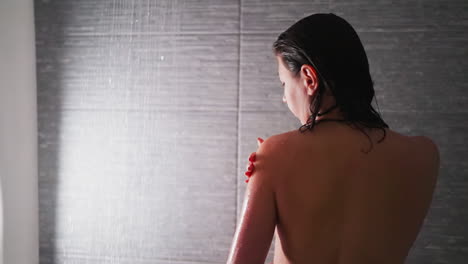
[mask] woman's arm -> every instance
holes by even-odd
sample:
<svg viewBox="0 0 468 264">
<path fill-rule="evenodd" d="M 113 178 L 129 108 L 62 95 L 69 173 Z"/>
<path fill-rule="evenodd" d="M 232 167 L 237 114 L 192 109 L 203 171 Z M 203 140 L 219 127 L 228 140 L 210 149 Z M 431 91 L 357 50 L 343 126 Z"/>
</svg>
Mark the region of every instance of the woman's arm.
<svg viewBox="0 0 468 264">
<path fill-rule="evenodd" d="M 272 161 L 273 159 L 268 140 L 265 140 L 257 151 L 255 163 L 255 169 L 247 184 L 240 220 L 235 233 L 227 262 L 229 264 L 263 264 L 269 251 L 277 220 L 277 216 L 275 198 L 273 188 L 273 170 Z"/>
</svg>

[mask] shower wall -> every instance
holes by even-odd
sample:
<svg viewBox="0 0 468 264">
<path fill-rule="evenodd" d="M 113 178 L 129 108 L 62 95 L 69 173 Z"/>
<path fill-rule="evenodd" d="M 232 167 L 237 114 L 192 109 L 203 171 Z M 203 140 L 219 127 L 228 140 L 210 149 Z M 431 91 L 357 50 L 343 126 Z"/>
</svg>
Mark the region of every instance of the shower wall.
<svg viewBox="0 0 468 264">
<path fill-rule="evenodd" d="M 366 49 L 375 85 L 378 108 L 392 129 L 408 135 L 428 135 L 438 144 L 441 154 L 440 176 L 431 209 L 408 259 L 408 263 L 464 263 L 468 255 L 468 161 L 468 95 L 466 90 L 468 82 L 468 2 L 464 0 L 438 1 L 375 1 L 367 0 L 345 1 L 211 0 L 109 1 L 35 0 L 38 93 L 39 149 L 39 197 L 40 263 L 225 263 L 239 217 L 245 188 L 244 175 L 248 155 L 257 149 L 256 139 L 299 128 L 300 124 L 282 102 L 282 88 L 277 75 L 276 61 L 270 48 L 277 35 L 299 19 L 312 13 L 332 12 L 346 19 L 355 27 Z M 273 242 L 268 259 L 272 259 Z"/>
</svg>

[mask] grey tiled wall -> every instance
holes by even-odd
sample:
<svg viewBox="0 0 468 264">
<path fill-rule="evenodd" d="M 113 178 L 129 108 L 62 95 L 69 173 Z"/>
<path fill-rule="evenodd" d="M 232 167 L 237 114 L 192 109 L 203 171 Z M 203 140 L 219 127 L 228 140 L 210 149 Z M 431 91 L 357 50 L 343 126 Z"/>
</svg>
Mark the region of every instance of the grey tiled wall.
<svg viewBox="0 0 468 264">
<path fill-rule="evenodd" d="M 39 143 L 40 261 L 47 263 L 225 263 L 242 204 L 247 156 L 256 149 L 256 139 L 298 128 L 300 124 L 282 102 L 282 90 L 277 75 L 276 62 L 269 48 L 277 35 L 300 18 L 316 12 L 332 12 L 345 18 L 356 28 L 368 55 L 380 111 L 392 129 L 410 135 L 427 135 L 435 140 L 441 152 L 441 171 L 432 207 L 408 259 L 408 263 L 465 263 L 468 253 L 468 147 L 468 92 L 468 4 L 467 0 L 435 1 L 403 1 L 341 0 L 317 1 L 215 0 L 143 1 L 35 0 L 35 9 L 38 87 Z"/>
</svg>

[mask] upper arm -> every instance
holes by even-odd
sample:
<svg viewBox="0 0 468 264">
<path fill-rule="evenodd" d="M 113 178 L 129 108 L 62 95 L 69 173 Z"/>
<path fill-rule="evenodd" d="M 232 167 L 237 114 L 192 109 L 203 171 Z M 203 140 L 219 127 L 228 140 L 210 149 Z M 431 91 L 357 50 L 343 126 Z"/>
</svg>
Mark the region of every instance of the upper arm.
<svg viewBox="0 0 468 264">
<path fill-rule="evenodd" d="M 277 220 L 276 205 L 273 184 L 274 175 L 273 170 L 274 159 L 271 146 L 272 142 L 269 138 L 262 143 L 256 153 L 255 169 L 247 184 L 240 219 L 236 230 L 228 260 L 229 264 L 239 263 L 248 264 L 264 263 L 270 247 L 272 240 Z"/>
</svg>

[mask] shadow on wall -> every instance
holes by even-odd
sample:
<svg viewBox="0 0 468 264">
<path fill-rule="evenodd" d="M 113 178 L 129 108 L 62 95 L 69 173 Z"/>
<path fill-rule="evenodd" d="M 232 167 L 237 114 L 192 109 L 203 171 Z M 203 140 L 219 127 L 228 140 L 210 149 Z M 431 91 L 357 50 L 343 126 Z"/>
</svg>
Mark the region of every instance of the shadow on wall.
<svg viewBox="0 0 468 264">
<path fill-rule="evenodd" d="M 39 207 L 39 251 L 40 263 L 60 263 L 56 258 L 57 240 L 58 240 L 57 231 L 58 186 L 60 185 L 59 169 L 61 140 L 59 140 L 62 116 L 61 104 L 63 96 L 61 86 L 62 67 L 60 67 L 60 59 L 64 57 L 65 49 L 56 47 L 63 46 L 65 39 L 63 29 L 59 26 L 64 24 L 69 17 L 60 12 L 56 12 L 51 6 L 35 1 L 34 11 L 35 18 L 36 57 L 38 116 L 38 165 Z M 42 211 L 41 208 L 49 208 Z"/>
</svg>

